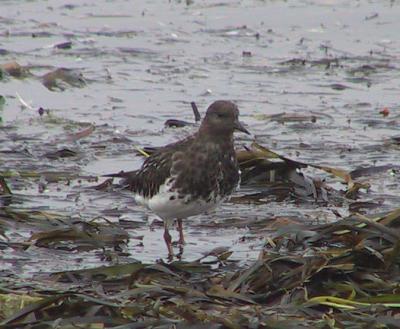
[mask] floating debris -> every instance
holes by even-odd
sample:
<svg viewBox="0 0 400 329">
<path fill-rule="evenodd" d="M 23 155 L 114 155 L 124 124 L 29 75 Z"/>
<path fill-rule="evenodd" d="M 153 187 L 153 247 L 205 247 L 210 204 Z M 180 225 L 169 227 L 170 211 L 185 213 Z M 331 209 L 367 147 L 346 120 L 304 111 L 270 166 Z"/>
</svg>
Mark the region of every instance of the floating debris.
<svg viewBox="0 0 400 329">
<path fill-rule="evenodd" d="M 56 91 L 57 90 L 62 91 L 70 87 L 83 87 L 86 83 L 84 79 L 82 74 L 74 70 L 65 68 L 59 68 L 55 70 L 46 74 L 41 77 L 42 82 L 45 87 L 52 91 Z"/>
</svg>

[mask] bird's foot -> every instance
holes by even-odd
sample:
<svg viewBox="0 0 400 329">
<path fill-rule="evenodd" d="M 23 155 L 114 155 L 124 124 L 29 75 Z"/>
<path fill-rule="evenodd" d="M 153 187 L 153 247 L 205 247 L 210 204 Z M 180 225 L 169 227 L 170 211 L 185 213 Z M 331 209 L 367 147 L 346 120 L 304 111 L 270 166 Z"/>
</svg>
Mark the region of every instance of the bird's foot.
<svg viewBox="0 0 400 329">
<path fill-rule="evenodd" d="M 172 261 L 174 256 L 173 249 L 171 241 L 172 241 L 171 235 L 170 235 L 167 227 L 165 227 L 164 234 L 164 239 L 167 247 L 168 253 L 168 258 L 167 258 L 170 263 Z"/>
<path fill-rule="evenodd" d="M 170 254 L 170 252 L 167 257 L 167 260 L 168 262 L 172 262 L 174 257 L 174 254 Z"/>
</svg>

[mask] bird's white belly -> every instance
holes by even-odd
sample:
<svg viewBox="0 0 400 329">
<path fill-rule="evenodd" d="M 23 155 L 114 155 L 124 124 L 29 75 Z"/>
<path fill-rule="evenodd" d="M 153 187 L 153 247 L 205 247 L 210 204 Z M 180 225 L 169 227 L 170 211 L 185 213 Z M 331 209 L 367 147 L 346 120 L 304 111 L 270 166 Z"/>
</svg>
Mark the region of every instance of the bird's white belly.
<svg viewBox="0 0 400 329">
<path fill-rule="evenodd" d="M 136 202 L 146 206 L 156 214 L 163 220 L 176 219 L 183 219 L 187 217 L 198 215 L 213 209 L 222 201 L 221 198 L 211 198 L 210 202 L 200 199 L 191 200 L 190 194 L 181 199 L 176 191 L 170 192 L 169 187 L 164 184 L 160 188 L 159 192 L 151 198 L 146 198 L 140 195 L 136 194 L 135 199 Z"/>
</svg>

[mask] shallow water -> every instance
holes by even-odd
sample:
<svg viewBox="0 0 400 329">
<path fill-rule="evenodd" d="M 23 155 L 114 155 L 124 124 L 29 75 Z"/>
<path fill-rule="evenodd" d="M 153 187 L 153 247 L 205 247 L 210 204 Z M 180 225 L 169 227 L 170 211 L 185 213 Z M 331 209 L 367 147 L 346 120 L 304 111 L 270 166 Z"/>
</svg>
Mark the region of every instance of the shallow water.
<svg viewBox="0 0 400 329">
<path fill-rule="evenodd" d="M 162 238 L 162 225 L 149 226 L 156 216 L 134 204 L 127 192 L 99 191 L 88 188 L 100 183 L 87 178 L 140 167 L 142 160 L 135 152 L 135 146 L 158 146 L 180 139 L 194 131 L 195 127 L 177 129 L 164 127 L 165 120 L 173 118 L 194 122 L 190 102 L 195 101 L 202 113 L 211 102 L 217 99 L 232 99 L 239 105 L 242 120 L 247 124 L 257 142 L 295 160 L 352 170 L 362 166 L 397 164 L 399 147 L 389 139 L 399 135 L 400 41 L 398 36 L 400 5 L 393 1 L 186 1 L 56 1 L 16 1 L 2 1 L 0 8 L 0 34 L 1 63 L 15 61 L 28 68 L 33 75 L 21 80 L 8 76 L 0 84 L 6 103 L 0 111 L 1 171 L 17 175 L 6 180 L 17 197 L 8 207 L 15 209 L 36 209 L 63 213 L 86 221 L 101 215 L 115 223 L 134 221 L 136 227 L 126 229 L 131 237 L 143 236 L 143 241 L 131 238 L 124 250 L 129 256 L 118 261 L 140 260 L 151 261 L 164 257 L 166 252 Z M 219 246 L 232 247 L 232 258 L 246 261 L 256 258 L 269 229 L 259 230 L 278 217 L 298 218 L 311 223 L 336 220 L 333 209 L 343 216 L 348 214 L 348 206 L 323 205 L 289 199 L 277 201 L 272 198 L 259 203 L 228 202 L 212 214 L 185 221 L 187 245 L 183 256 L 185 260 L 197 259 L 205 252 Z M 5 269 L 30 275 L 40 271 L 52 271 L 98 266 L 104 263 L 97 251 L 71 253 L 32 246 L 25 251 L 16 251 L 9 245 L 2 260 Z M 378 212 L 399 206 L 399 173 L 386 171 L 366 179 L 372 187 L 362 199 L 383 202 Z M 62 66 L 81 72 L 87 84 L 81 88 L 69 87 L 62 91 L 50 91 L 40 82 L 40 76 Z M 7 224 L 4 230 L 9 242 L 24 242 L 41 227 Z M 52 160 L 43 155 L 66 147 L 78 153 L 76 157 Z M 53 181 L 43 172 L 63 172 L 79 176 Z M 86 137 L 74 139 L 71 135 L 88 128 L 89 123 L 96 129 Z M 249 144 L 253 138 L 237 134 L 237 146 Z M 18 177 L 17 171 L 40 173 L 39 177 Z M 71 49 L 56 49 L 53 45 L 72 41 Z M 16 93 L 33 107 L 23 109 Z M 283 120 L 272 120 L 269 115 L 287 113 Z M 238 195 L 254 192 L 251 187 L 245 187 Z M 37 113 L 40 107 L 50 112 L 41 116 Z M 391 112 L 386 117 L 379 113 L 385 108 Z M 327 174 L 311 172 L 324 178 Z"/>
</svg>

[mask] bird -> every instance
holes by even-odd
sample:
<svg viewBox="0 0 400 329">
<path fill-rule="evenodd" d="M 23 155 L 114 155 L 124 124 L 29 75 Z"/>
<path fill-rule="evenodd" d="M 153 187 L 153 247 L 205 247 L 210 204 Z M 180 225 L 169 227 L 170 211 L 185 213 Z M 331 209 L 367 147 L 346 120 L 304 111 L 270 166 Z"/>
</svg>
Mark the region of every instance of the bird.
<svg viewBox="0 0 400 329">
<path fill-rule="evenodd" d="M 179 237 L 178 243 L 181 247 L 185 243 L 182 220 L 188 217 L 208 212 L 216 207 L 230 196 L 237 188 L 240 182 L 240 171 L 234 148 L 233 134 L 236 130 L 247 134 L 251 134 L 239 120 L 239 110 L 235 103 L 225 100 L 219 100 L 214 102 L 209 106 L 197 132 L 182 140 L 157 148 L 143 163 L 141 168 L 125 176 L 125 183 L 132 192 L 137 203 L 145 206 L 163 220 L 164 226 L 164 232 L 163 236 L 168 250 L 168 258 L 173 259 L 172 239 L 169 230 L 170 225 L 176 220 L 178 225 Z"/>
</svg>

